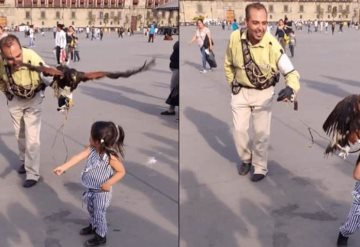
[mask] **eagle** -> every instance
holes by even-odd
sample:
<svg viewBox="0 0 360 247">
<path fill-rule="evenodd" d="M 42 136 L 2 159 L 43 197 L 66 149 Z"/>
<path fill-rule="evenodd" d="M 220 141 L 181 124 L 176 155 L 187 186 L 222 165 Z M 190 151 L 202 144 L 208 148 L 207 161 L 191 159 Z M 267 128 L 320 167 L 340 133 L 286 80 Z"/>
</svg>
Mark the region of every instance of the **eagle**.
<svg viewBox="0 0 360 247">
<path fill-rule="evenodd" d="M 331 140 L 325 151 L 325 154 L 334 153 L 337 151 L 343 152 L 343 158 L 347 158 L 346 157 L 350 149 L 350 145 L 354 144 L 360 140 L 360 95 L 350 95 L 339 101 L 325 121 L 323 125 L 323 129 L 331 138 Z"/>
<path fill-rule="evenodd" d="M 50 86 L 54 89 L 55 95 L 58 99 L 58 111 L 62 111 L 69 110 L 72 104 L 72 93 L 78 86 L 82 82 L 86 82 L 90 80 L 95 80 L 100 79 L 105 77 L 113 79 L 123 78 L 127 78 L 138 73 L 148 70 L 155 65 L 155 60 L 153 57 L 148 63 L 146 60 L 142 66 L 124 71 L 118 72 L 111 72 L 101 71 L 85 72 L 79 71 L 73 68 L 71 68 L 65 65 L 60 65 L 56 67 L 57 68 L 42 65 L 38 66 L 30 65 L 32 64 L 23 63 L 22 66 L 26 67 L 30 70 L 35 71 L 42 73 L 46 76 L 53 76 L 52 82 L 50 82 Z"/>
</svg>

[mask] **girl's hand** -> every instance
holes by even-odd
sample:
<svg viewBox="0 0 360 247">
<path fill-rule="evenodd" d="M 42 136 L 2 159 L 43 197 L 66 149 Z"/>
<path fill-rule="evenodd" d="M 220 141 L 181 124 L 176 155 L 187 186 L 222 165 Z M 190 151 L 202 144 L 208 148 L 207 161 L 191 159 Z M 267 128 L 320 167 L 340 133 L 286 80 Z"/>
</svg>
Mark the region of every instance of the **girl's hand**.
<svg viewBox="0 0 360 247">
<path fill-rule="evenodd" d="M 60 166 L 56 167 L 53 171 L 56 175 L 60 176 L 61 175 L 65 172 L 65 168 L 64 170 L 63 166 Z"/>
<path fill-rule="evenodd" d="M 111 187 L 112 186 L 107 183 L 105 183 L 101 185 L 101 189 L 104 191 L 108 191 L 106 192 L 110 191 Z"/>
</svg>

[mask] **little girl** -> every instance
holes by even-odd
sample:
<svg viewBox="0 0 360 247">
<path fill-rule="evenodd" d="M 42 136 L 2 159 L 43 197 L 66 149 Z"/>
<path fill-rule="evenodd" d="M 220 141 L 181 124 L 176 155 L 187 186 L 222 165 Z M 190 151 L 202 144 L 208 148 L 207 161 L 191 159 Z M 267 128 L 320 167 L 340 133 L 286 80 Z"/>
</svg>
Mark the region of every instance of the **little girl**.
<svg viewBox="0 0 360 247">
<path fill-rule="evenodd" d="M 91 134 L 89 140 L 90 144 L 87 148 L 71 158 L 70 160 L 62 165 L 57 167 L 53 170 L 56 175 L 61 175 L 68 169 L 77 164 L 81 161 L 87 158 L 87 162 L 81 176 L 82 184 L 87 188 L 83 195 L 83 199 L 87 206 L 90 217 L 89 221 L 90 225 L 80 230 L 80 235 L 86 235 L 95 234 L 94 238 L 90 239 L 85 242 L 85 246 L 98 246 L 106 243 L 107 224 L 106 219 L 106 210 L 110 203 L 112 192 L 112 185 L 121 179 L 125 174 L 125 170 L 121 160 L 123 156 L 123 143 L 125 135 L 122 127 L 118 126 L 111 122 L 98 121 L 93 124 L 91 128 Z"/>
<path fill-rule="evenodd" d="M 353 197 L 353 201 L 352 206 L 349 212 L 345 223 L 340 227 L 340 231 L 338 236 L 337 245 L 338 246 L 347 246 L 348 237 L 351 235 L 360 228 L 360 157 L 359 155 L 355 168 L 353 172 L 353 176 L 355 180 L 357 180 L 354 190 L 352 193 Z"/>
</svg>

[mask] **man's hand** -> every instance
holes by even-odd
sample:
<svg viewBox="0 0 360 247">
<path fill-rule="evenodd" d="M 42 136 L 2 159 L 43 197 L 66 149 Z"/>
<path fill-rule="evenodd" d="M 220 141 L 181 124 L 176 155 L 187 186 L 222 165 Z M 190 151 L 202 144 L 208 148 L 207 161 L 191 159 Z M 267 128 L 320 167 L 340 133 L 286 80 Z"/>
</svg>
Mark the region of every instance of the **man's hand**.
<svg viewBox="0 0 360 247">
<path fill-rule="evenodd" d="M 287 86 L 279 92 L 278 96 L 277 101 L 282 101 L 286 102 L 291 101 L 289 102 L 294 102 L 295 98 L 295 94 L 293 90 L 293 89 L 288 86 Z"/>
</svg>

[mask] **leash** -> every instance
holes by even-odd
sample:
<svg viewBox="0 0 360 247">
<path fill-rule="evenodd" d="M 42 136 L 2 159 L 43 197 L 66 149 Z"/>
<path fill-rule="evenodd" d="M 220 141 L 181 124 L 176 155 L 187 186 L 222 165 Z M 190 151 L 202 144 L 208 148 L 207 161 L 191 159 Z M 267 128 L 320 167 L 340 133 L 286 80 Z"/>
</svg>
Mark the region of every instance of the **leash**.
<svg viewBox="0 0 360 247">
<path fill-rule="evenodd" d="M 68 151 L 68 147 L 65 139 L 64 128 L 68 118 L 68 109 L 64 111 L 64 117 L 63 122 L 59 128 L 57 130 L 52 144 L 51 149 L 54 150 L 54 146 L 55 146 L 58 135 L 61 133 L 63 145 L 64 145 L 66 154 L 65 158 L 64 163 L 67 161 L 69 152 Z M 54 155 L 53 158 L 55 161 Z M 53 151 L 52 153 L 54 153 Z"/>
</svg>

